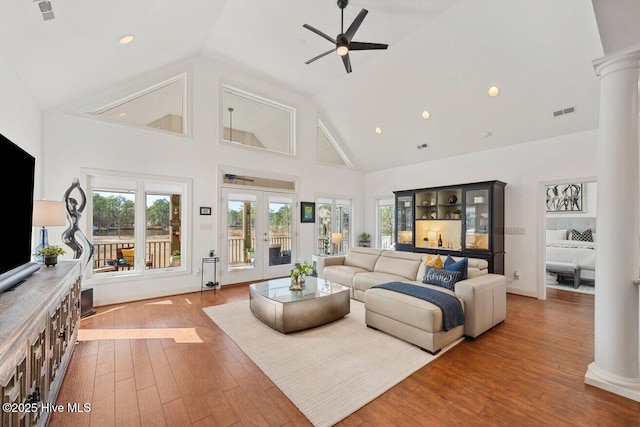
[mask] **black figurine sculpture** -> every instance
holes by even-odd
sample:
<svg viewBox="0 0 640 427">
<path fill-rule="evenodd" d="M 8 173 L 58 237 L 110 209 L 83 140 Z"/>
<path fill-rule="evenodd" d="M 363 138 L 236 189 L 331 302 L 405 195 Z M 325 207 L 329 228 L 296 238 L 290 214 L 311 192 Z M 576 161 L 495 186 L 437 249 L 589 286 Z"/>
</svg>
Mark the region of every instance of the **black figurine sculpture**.
<svg viewBox="0 0 640 427">
<path fill-rule="evenodd" d="M 79 234 L 86 243 L 88 250 L 86 265 L 83 270 L 84 271 L 90 262 L 94 252 L 94 246 L 78 226 L 79 220 L 86 205 L 86 196 L 80 185 L 78 178 L 76 177 L 67 191 L 65 192 L 64 199 L 66 205 L 67 215 L 70 225 L 64 232 L 62 236 L 64 243 L 70 247 L 74 253 L 74 259 L 78 259 L 82 257 L 83 253 L 83 247 L 76 239 L 76 234 Z M 78 206 L 78 201 L 70 195 L 75 188 L 80 193 L 80 203 Z"/>
</svg>

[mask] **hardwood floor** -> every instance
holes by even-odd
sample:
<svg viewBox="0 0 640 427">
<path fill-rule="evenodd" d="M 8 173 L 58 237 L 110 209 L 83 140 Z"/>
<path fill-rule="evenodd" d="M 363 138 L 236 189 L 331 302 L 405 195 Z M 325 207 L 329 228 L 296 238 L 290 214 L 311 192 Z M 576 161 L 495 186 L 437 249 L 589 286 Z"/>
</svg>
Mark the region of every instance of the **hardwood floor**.
<svg viewBox="0 0 640 427">
<path fill-rule="evenodd" d="M 53 413 L 49 426 L 217 426 L 244 425 L 273 426 L 310 425 L 306 418 L 210 319 L 200 308 L 248 298 L 248 286 L 227 286 L 215 294 L 207 291 L 96 308 L 97 314 L 81 321 L 81 332 L 88 340 L 77 344 L 57 400 L 58 404 L 91 403 L 91 411 L 82 413 Z M 640 426 L 640 404 L 633 401 L 584 384 L 584 374 L 593 357 L 594 296 L 548 289 L 546 301 L 509 294 L 507 320 L 473 341 L 466 340 L 342 421 L 338 426 L 443 425 L 523 425 Z"/>
</svg>

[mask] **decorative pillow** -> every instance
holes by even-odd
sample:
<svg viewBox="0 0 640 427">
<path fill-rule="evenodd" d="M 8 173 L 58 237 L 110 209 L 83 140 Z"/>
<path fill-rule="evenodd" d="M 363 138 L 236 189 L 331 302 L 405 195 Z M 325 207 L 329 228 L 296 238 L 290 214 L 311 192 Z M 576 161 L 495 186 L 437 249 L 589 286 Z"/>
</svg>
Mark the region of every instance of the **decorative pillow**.
<svg viewBox="0 0 640 427">
<path fill-rule="evenodd" d="M 554 240 L 566 240 L 567 238 L 567 229 L 557 230 L 551 230 L 547 229 L 546 232 L 546 239 L 547 241 Z"/>
<path fill-rule="evenodd" d="M 461 279 L 461 273 L 458 271 L 454 271 L 442 269 L 427 267 L 425 275 L 423 279 L 423 283 L 438 286 L 454 291 L 455 287 L 455 283 Z"/>
<path fill-rule="evenodd" d="M 425 264 L 428 268 L 429 267 L 441 269 L 445 267 L 442 260 L 440 256 L 436 255 L 435 257 L 429 256 L 428 255 Z"/>
<path fill-rule="evenodd" d="M 459 271 L 461 274 L 461 280 L 467 279 L 468 261 L 468 257 L 463 258 L 463 259 L 456 262 L 449 254 L 444 263 L 444 269 L 451 271 Z"/>
<path fill-rule="evenodd" d="M 416 281 L 422 281 L 426 272 L 426 269 L 430 267 L 435 268 L 444 268 L 443 261 L 439 255 L 433 256 L 427 255 L 421 263 L 416 276 Z"/>
<path fill-rule="evenodd" d="M 134 263 L 134 253 L 135 249 L 122 249 L 122 254 L 127 263 L 132 264 Z"/>
<path fill-rule="evenodd" d="M 571 232 L 571 240 L 581 241 L 588 242 L 593 242 L 592 230 L 588 229 L 582 233 L 574 229 Z"/>
</svg>

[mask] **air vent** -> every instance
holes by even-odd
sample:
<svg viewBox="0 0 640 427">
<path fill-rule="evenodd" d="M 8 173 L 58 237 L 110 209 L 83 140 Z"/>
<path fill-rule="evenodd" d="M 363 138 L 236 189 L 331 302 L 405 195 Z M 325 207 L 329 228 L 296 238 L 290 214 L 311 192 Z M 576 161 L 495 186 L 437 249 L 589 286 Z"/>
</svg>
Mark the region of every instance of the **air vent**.
<svg viewBox="0 0 640 427">
<path fill-rule="evenodd" d="M 44 21 L 54 20 L 55 16 L 53 12 L 51 2 L 47 0 L 41 1 L 43 0 L 34 0 L 34 2 L 37 2 L 39 7 L 40 11 L 42 14 Z"/>
<path fill-rule="evenodd" d="M 428 147 L 428 144 L 424 143 L 423 144 L 417 145 L 417 148 L 418 150 L 423 149 Z"/>
<path fill-rule="evenodd" d="M 569 107 L 561 110 L 555 111 L 553 113 L 554 118 L 555 117 L 557 117 L 575 112 L 575 107 Z"/>
</svg>

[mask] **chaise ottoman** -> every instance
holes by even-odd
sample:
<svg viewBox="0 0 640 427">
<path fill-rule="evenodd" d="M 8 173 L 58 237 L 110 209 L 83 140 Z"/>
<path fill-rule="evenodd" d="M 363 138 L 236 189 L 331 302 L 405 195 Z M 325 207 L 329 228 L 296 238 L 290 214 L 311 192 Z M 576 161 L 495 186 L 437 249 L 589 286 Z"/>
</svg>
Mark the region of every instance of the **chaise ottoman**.
<svg viewBox="0 0 640 427">
<path fill-rule="evenodd" d="M 414 344 L 432 354 L 437 354 L 441 349 L 464 335 L 464 324 L 447 331 L 444 328 L 442 312 L 439 307 L 425 300 L 390 290 L 373 287 L 364 293 L 365 307 L 365 321 L 368 326 L 382 331 Z M 455 297 L 454 292 L 440 287 L 423 284 L 419 285 L 434 289 L 438 291 L 447 293 Z M 464 302 L 458 298 L 462 305 L 464 310 Z"/>
</svg>

